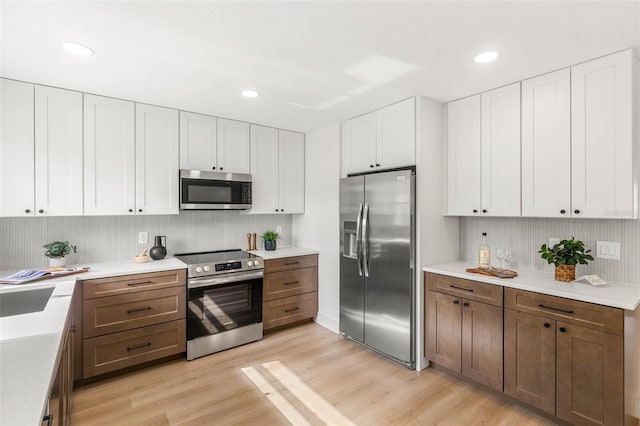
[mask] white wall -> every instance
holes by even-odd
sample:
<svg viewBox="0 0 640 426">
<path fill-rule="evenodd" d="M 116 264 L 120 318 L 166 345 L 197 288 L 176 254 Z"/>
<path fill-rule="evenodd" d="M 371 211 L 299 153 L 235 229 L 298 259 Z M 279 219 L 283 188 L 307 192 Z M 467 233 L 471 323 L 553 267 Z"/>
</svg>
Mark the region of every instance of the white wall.
<svg viewBox="0 0 640 426">
<path fill-rule="evenodd" d="M 293 245 L 316 249 L 320 251 L 318 270 L 318 305 L 319 311 L 315 322 L 337 333 L 339 329 L 339 189 L 340 167 L 340 123 L 335 123 L 306 133 L 305 142 L 305 215 L 293 215 L 292 224 Z"/>
</svg>

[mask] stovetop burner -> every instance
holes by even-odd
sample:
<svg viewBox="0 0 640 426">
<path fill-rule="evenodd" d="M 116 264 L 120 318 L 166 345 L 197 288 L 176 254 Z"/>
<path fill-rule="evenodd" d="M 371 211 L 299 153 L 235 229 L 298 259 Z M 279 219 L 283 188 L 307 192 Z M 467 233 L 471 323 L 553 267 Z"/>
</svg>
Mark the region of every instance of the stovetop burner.
<svg viewBox="0 0 640 426">
<path fill-rule="evenodd" d="M 263 269 L 262 259 L 258 256 L 238 249 L 228 250 L 188 253 L 176 254 L 175 257 L 188 265 L 188 277 L 190 278 L 207 276 L 226 273 L 240 272 L 250 270 Z"/>
</svg>

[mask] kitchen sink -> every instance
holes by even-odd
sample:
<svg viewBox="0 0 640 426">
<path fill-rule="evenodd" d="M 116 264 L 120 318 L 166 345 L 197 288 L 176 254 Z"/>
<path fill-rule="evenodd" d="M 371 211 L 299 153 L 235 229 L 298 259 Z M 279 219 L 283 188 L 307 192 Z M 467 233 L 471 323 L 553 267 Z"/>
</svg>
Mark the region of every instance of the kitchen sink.
<svg viewBox="0 0 640 426">
<path fill-rule="evenodd" d="M 36 312 L 43 311 L 54 289 L 54 286 L 45 288 L 0 293 L 0 317 L 5 317 Z"/>
</svg>

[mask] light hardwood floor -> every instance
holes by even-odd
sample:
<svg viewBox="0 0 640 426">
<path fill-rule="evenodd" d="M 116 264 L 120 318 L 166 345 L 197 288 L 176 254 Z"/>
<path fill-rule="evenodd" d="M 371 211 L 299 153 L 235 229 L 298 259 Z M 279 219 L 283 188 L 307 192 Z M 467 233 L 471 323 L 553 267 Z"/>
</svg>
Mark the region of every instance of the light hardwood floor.
<svg viewBox="0 0 640 426">
<path fill-rule="evenodd" d="M 268 371 L 269 362 L 278 361 L 342 415 L 357 425 L 549 425 L 554 423 L 519 406 L 511 404 L 492 394 L 432 368 L 419 372 L 409 370 L 352 342 L 346 340 L 314 323 L 309 323 L 293 328 L 268 334 L 261 341 L 190 361 L 177 360 L 75 389 L 73 397 L 72 424 L 77 425 L 285 425 L 290 424 L 264 393 L 242 372 L 241 368 L 252 367 L 311 425 L 323 425 L 322 417 L 313 412 L 317 405 L 301 392 L 297 393 L 300 398 Z"/>
</svg>

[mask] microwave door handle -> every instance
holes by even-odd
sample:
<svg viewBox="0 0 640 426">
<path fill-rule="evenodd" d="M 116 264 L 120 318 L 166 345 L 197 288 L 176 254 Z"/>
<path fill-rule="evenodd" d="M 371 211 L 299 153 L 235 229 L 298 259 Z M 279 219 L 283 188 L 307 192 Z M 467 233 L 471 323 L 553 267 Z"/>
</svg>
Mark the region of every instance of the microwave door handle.
<svg viewBox="0 0 640 426">
<path fill-rule="evenodd" d="M 363 247 L 362 251 L 363 255 L 363 263 L 364 275 L 367 279 L 369 276 L 369 228 L 369 204 L 365 203 L 363 215 L 362 226 L 362 243 Z"/>
<path fill-rule="evenodd" d="M 359 208 L 357 219 L 356 234 L 356 256 L 357 260 L 358 272 L 359 276 L 363 276 L 362 259 L 363 258 L 362 253 L 362 246 L 361 242 L 362 232 L 362 221 L 363 205 L 364 204 L 360 203 Z"/>
</svg>

